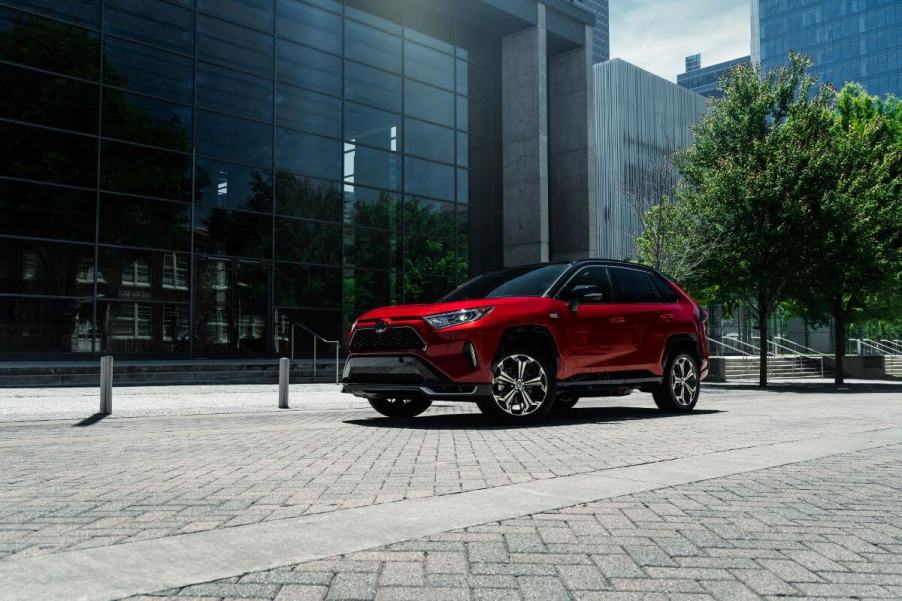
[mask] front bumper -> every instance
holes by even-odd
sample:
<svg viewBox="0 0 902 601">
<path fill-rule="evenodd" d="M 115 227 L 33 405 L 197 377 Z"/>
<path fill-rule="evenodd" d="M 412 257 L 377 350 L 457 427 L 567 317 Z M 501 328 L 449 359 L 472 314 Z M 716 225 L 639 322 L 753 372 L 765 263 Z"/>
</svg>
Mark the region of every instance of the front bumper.
<svg viewBox="0 0 902 601">
<path fill-rule="evenodd" d="M 457 383 L 449 379 L 418 356 L 405 354 L 398 355 L 362 356 L 352 356 L 346 361 L 342 379 L 344 392 L 367 398 L 385 396 L 400 396 L 440 400 L 474 401 L 479 397 L 491 394 L 491 384 Z"/>
</svg>

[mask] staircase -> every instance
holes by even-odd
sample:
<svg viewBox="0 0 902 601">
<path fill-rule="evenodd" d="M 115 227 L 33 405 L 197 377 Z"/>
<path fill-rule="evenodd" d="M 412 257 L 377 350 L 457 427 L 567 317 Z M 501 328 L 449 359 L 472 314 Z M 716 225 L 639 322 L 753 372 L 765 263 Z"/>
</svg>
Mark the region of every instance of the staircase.
<svg viewBox="0 0 902 601">
<path fill-rule="evenodd" d="M 278 362 L 274 360 L 218 361 L 214 360 L 174 361 L 123 361 L 114 362 L 114 386 L 145 385 L 167 385 L 278 384 Z M 99 361 L 81 362 L 48 362 L 40 365 L 24 362 L 14 362 L 0 363 L 0 388 L 33 387 L 96 387 L 99 381 Z M 313 362 L 308 359 L 295 361 L 290 371 L 291 383 L 335 383 L 335 358 L 317 360 L 317 378 L 313 378 Z"/>
<path fill-rule="evenodd" d="M 824 364 L 822 373 L 820 359 L 794 355 L 781 355 L 768 357 L 768 379 L 787 379 L 832 377 L 833 371 L 828 365 Z M 757 380 L 759 377 L 760 361 L 758 357 L 744 356 L 728 356 L 724 358 L 725 381 L 750 380 Z"/>
<path fill-rule="evenodd" d="M 884 367 L 886 375 L 895 377 L 902 378 L 902 355 L 888 355 L 885 359 Z"/>
</svg>

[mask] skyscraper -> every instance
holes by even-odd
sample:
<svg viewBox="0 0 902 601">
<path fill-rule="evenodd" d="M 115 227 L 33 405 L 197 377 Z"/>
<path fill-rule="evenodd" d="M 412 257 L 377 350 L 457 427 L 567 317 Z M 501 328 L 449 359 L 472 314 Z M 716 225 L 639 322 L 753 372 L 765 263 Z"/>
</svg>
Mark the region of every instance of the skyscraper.
<svg viewBox="0 0 902 601">
<path fill-rule="evenodd" d="M 739 65 L 749 64 L 750 57 L 746 56 L 715 64 L 701 67 L 701 57 L 699 53 L 685 57 L 686 72 L 677 75 L 677 83 L 681 86 L 706 97 L 717 97 L 721 95 L 720 91 L 717 86 L 719 79 L 731 69 Z"/>
<path fill-rule="evenodd" d="M 752 36 L 752 58 L 766 70 L 785 63 L 789 50 L 800 51 L 810 56 L 814 62 L 813 72 L 824 81 L 839 87 L 849 81 L 858 81 L 871 94 L 902 94 L 902 3 L 897 0 L 797 0 L 790 2 L 783 0 L 751 0 Z"/>
<path fill-rule="evenodd" d="M 593 47 L 592 60 L 593 64 L 605 61 L 610 58 L 609 15 L 609 0 L 570 0 L 582 5 L 595 13 L 596 19 L 593 35 Z"/>
</svg>

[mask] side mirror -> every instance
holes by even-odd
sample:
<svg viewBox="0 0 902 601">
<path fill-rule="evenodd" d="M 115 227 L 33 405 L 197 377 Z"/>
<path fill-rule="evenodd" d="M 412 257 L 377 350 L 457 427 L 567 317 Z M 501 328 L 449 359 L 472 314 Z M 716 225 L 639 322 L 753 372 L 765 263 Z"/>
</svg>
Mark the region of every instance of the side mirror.
<svg viewBox="0 0 902 601">
<path fill-rule="evenodd" d="M 576 285 L 571 292 L 571 299 L 568 303 L 568 306 L 571 311 L 576 311 L 580 303 L 600 303 L 606 300 L 605 296 L 601 288 L 595 285 Z"/>
</svg>

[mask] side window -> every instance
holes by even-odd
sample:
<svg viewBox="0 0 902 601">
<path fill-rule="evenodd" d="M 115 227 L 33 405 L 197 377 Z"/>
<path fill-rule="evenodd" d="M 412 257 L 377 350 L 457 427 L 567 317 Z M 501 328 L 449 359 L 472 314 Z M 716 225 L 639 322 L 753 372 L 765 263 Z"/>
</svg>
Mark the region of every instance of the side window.
<svg viewBox="0 0 902 601">
<path fill-rule="evenodd" d="M 651 278 L 659 295 L 664 303 L 677 303 L 679 300 L 679 296 L 665 279 L 658 275 L 652 275 Z"/>
<path fill-rule="evenodd" d="M 577 286 L 596 286 L 602 294 L 606 302 L 611 302 L 613 298 L 612 286 L 608 275 L 608 271 L 607 267 L 599 265 L 589 266 L 582 269 L 568 282 L 566 286 L 559 294 L 559 298 L 565 302 L 570 300 L 572 291 Z"/>
<path fill-rule="evenodd" d="M 653 303 L 662 302 L 648 272 L 626 268 L 611 268 L 610 272 L 615 285 L 615 298 L 617 302 L 626 303 Z"/>
</svg>

